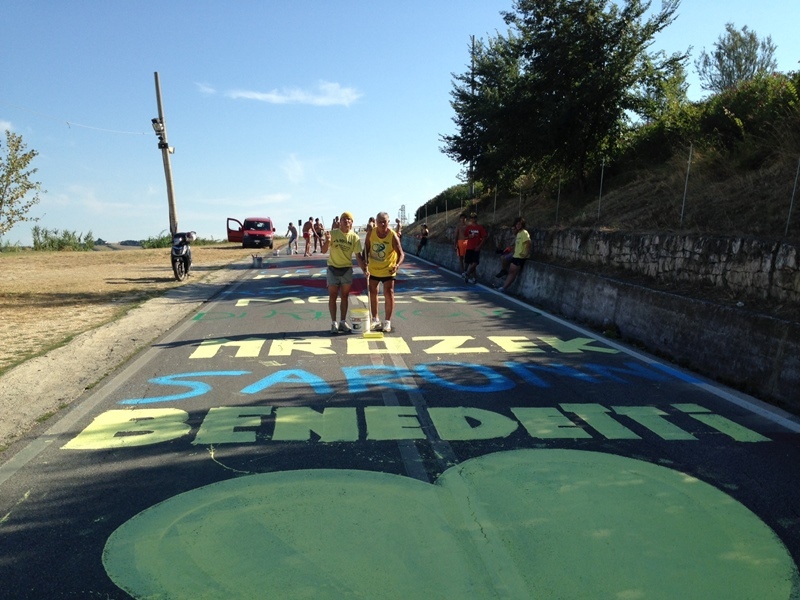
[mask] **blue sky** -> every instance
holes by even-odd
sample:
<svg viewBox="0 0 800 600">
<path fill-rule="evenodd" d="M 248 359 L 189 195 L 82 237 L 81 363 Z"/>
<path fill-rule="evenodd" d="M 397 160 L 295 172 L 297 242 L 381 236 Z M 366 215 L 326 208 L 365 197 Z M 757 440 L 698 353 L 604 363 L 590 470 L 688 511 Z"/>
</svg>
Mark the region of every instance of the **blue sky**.
<svg viewBox="0 0 800 600">
<path fill-rule="evenodd" d="M 0 0 L 3 28 L 0 38 L 0 127 L 22 135 L 27 147 L 39 153 L 32 166 L 46 193 L 32 212 L 41 227 L 71 230 L 112 241 L 153 237 L 169 228 L 166 188 L 162 159 L 149 121 L 158 115 L 153 72 L 159 72 L 169 143 L 177 149 L 171 158 L 179 228 L 196 230 L 202 237 L 224 238 L 226 217 L 271 216 L 283 234 L 289 221 L 319 216 L 326 224 L 345 209 L 354 213 L 359 224 L 383 209 L 395 218 L 403 205 L 410 220 L 418 206 L 458 181 L 459 167 L 440 152 L 439 135 L 452 132 L 451 74 L 467 70 L 470 35 L 482 38 L 506 31 L 499 11 L 512 9 L 512 0 L 349 0 L 177 1 Z M 703 48 L 710 50 L 728 22 L 755 30 L 760 37 L 772 36 L 781 72 L 800 68 L 800 43 L 795 29 L 800 11 L 795 1 L 770 2 L 758 10 L 748 1 L 683 0 L 676 22 L 656 38 L 655 47 L 672 52 L 693 47 L 692 62 Z M 2 240 L 30 244 L 31 223 L 13 228 Z M 694 99 L 704 96 L 691 66 L 689 96 Z"/>
</svg>

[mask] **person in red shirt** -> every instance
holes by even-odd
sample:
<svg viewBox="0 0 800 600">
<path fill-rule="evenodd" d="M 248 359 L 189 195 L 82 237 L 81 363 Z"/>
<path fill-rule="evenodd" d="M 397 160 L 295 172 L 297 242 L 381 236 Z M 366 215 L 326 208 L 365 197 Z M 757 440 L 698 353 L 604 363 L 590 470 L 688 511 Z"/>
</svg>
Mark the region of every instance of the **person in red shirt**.
<svg viewBox="0 0 800 600">
<path fill-rule="evenodd" d="M 469 216 L 469 222 L 464 229 L 464 234 L 466 238 L 466 249 L 464 259 L 466 270 L 464 274 L 464 280 L 468 283 L 475 283 L 477 279 L 476 276 L 476 269 L 480 261 L 480 250 L 488 235 L 486 229 L 481 225 L 477 223 L 477 214 L 473 211 Z"/>
</svg>

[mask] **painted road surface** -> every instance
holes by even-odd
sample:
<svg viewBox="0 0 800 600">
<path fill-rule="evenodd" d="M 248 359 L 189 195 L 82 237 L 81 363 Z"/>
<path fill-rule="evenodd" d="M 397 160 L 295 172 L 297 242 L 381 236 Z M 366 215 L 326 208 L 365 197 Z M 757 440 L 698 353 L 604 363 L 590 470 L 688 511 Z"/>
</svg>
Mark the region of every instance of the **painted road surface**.
<svg viewBox="0 0 800 600">
<path fill-rule="evenodd" d="M 0 596 L 7 598 L 248 598 L 376 598 L 797 599 L 800 551 L 800 428 L 795 420 L 637 352 L 411 258 L 398 277 L 394 331 L 380 339 L 330 334 L 323 257 L 270 257 L 261 270 L 252 269 L 59 420 L 46 434 L 9 458 L 0 470 Z M 363 280 L 356 276 L 350 311 L 367 306 Z"/>
</svg>

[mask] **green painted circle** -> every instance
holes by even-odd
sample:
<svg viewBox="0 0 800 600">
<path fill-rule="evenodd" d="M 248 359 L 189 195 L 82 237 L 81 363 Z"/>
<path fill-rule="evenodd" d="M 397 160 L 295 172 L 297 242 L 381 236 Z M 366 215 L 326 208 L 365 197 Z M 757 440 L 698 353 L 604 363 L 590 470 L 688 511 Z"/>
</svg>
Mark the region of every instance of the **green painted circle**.
<svg viewBox="0 0 800 600">
<path fill-rule="evenodd" d="M 254 475 L 209 485 L 177 496 L 140 513 L 118 528 L 108 540 L 103 558 L 109 577 L 135 598 L 332 598 L 539 598 L 600 599 L 750 598 L 787 600 L 797 593 L 798 570 L 784 546 L 773 532 L 749 510 L 714 487 L 674 470 L 629 458 L 593 452 L 562 450 L 519 450 L 478 457 L 447 470 L 434 485 L 395 475 L 351 470 L 307 470 Z"/>
</svg>

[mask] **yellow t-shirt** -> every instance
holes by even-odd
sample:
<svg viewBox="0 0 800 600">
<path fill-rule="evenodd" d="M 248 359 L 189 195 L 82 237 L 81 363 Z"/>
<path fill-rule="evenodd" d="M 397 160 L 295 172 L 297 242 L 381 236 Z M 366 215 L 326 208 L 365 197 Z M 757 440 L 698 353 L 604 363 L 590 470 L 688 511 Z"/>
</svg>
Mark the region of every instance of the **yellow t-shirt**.
<svg viewBox="0 0 800 600">
<path fill-rule="evenodd" d="M 531 239 L 529 232 L 525 229 L 521 229 L 517 234 L 515 240 L 515 248 L 513 256 L 515 258 L 528 258 L 530 253 L 529 251 L 526 251 L 526 242 L 530 241 Z"/>
<path fill-rule="evenodd" d="M 371 276 L 380 277 L 389 277 L 393 275 L 392 269 L 398 262 L 398 254 L 394 247 L 393 242 L 397 234 L 392 229 L 387 230 L 387 235 L 384 239 L 379 237 L 376 229 L 373 229 L 369 238 L 369 271 Z"/>
<path fill-rule="evenodd" d="M 360 253 L 362 250 L 361 242 L 359 236 L 351 230 L 347 234 L 338 229 L 333 229 L 330 231 L 331 237 L 329 252 L 330 254 L 327 263 L 330 266 L 341 268 L 352 266 L 352 261 L 354 253 Z"/>
</svg>

